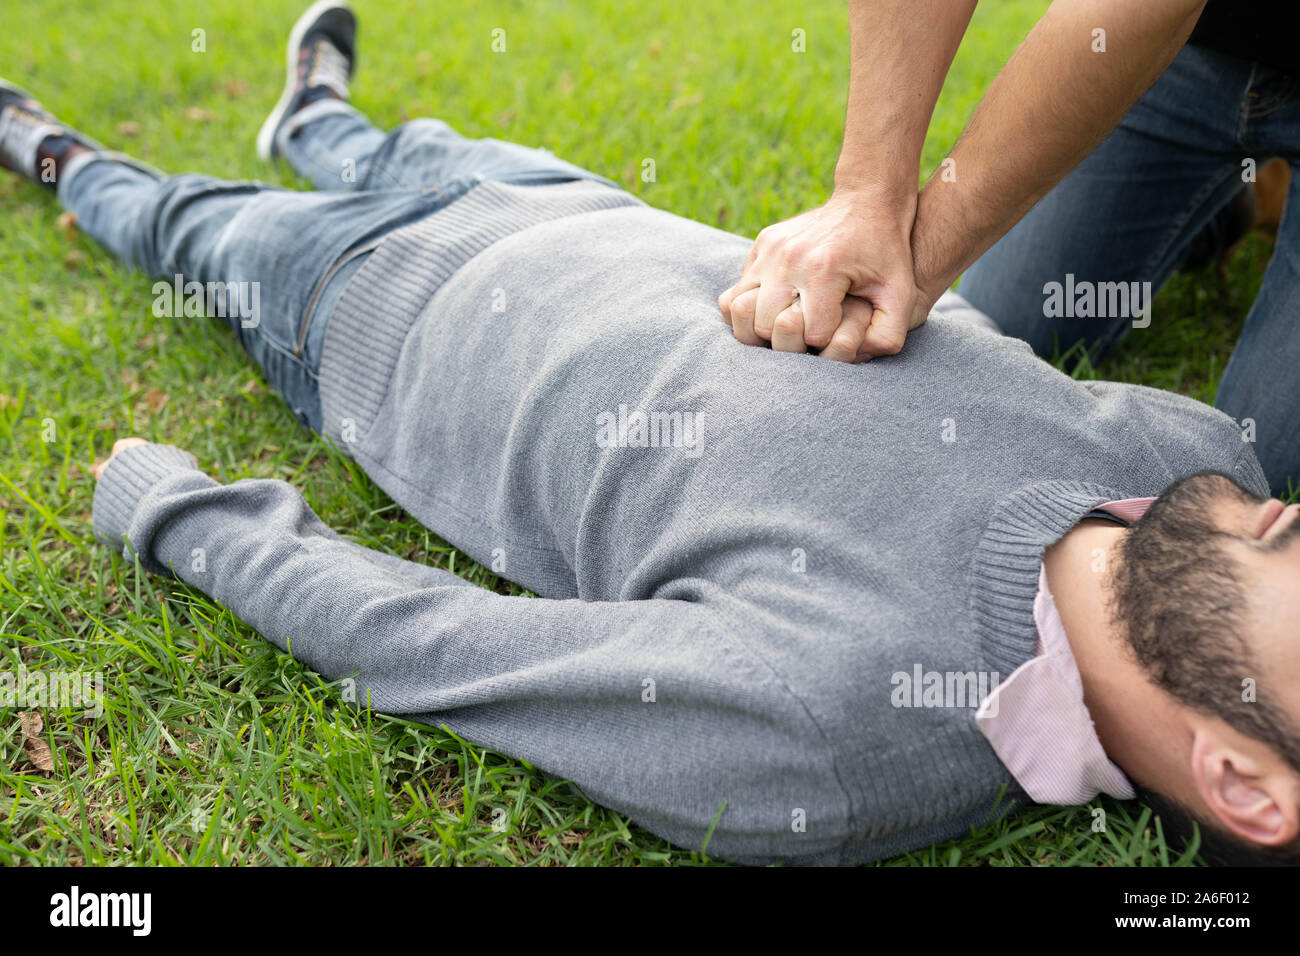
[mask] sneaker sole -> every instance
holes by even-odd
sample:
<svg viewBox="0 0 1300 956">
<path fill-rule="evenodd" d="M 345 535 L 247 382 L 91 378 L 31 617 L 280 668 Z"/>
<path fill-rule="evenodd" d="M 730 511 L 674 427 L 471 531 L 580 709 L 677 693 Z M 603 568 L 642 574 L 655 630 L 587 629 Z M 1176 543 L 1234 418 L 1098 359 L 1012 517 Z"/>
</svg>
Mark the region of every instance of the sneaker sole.
<svg viewBox="0 0 1300 956">
<path fill-rule="evenodd" d="M 16 94 L 24 98 L 32 98 L 30 93 L 24 89 L 0 77 L 0 87 Z"/>
<path fill-rule="evenodd" d="M 296 21 L 291 31 L 287 44 L 286 84 L 279 100 L 264 122 L 258 134 L 256 146 L 258 156 L 265 161 L 273 161 L 274 137 L 293 98 L 295 90 L 298 55 L 302 40 L 309 27 L 326 11 L 332 9 L 342 9 L 354 14 L 349 4 L 338 0 L 317 0 Z"/>
</svg>

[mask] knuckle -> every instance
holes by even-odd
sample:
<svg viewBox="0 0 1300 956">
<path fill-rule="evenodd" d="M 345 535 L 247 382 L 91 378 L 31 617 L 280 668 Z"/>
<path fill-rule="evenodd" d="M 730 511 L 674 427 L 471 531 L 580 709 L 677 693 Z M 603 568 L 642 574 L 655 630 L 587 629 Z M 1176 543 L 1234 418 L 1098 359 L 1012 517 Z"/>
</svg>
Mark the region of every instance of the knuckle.
<svg viewBox="0 0 1300 956">
<path fill-rule="evenodd" d="M 802 335 L 803 325 L 801 318 L 786 311 L 777 316 L 773 325 L 773 333 L 784 336 Z"/>
<path fill-rule="evenodd" d="M 836 267 L 836 257 L 832 249 L 824 245 L 817 245 L 806 249 L 800 257 L 805 270 L 812 275 L 822 276 L 832 273 Z"/>
<path fill-rule="evenodd" d="M 810 325 L 804 330 L 804 338 L 807 345 L 822 349 L 827 347 L 832 341 L 835 330 L 828 326 Z"/>
<path fill-rule="evenodd" d="M 895 331 L 889 331 L 881 334 L 875 338 L 874 343 L 881 354 L 891 355 L 898 354 L 903 348 L 905 337 L 903 333 Z"/>
</svg>

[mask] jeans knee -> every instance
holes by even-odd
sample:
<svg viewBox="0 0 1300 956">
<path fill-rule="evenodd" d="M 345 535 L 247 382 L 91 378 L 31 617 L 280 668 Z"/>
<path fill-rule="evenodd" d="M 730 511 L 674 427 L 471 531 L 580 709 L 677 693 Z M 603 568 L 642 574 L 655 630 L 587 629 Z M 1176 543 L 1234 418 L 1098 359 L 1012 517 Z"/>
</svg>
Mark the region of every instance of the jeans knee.
<svg viewBox="0 0 1300 956">
<path fill-rule="evenodd" d="M 160 182 L 153 196 L 140 212 L 143 224 L 137 235 L 138 242 L 134 258 L 137 266 L 154 275 L 190 272 L 193 263 L 202 251 L 199 247 L 202 237 L 212 232 L 210 217 L 214 215 L 232 219 L 238 211 L 238 205 L 228 205 L 221 200 L 237 200 L 269 188 L 253 182 L 229 182 L 202 174 L 183 174 L 168 177 Z M 215 204 L 210 210 L 200 211 L 195 207 L 209 203 Z"/>
</svg>

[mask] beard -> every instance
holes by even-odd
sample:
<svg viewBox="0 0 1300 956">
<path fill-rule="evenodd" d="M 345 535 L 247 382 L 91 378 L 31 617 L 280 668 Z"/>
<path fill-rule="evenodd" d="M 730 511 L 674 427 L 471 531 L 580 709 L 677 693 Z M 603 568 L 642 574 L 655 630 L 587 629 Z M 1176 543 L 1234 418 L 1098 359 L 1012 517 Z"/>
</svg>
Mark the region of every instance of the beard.
<svg viewBox="0 0 1300 956">
<path fill-rule="evenodd" d="M 1168 488 L 1128 532 L 1119 549 L 1119 563 L 1110 580 L 1112 614 L 1134 655 L 1156 685 L 1188 705 L 1204 710 L 1207 701 L 1230 693 L 1239 700 L 1242 677 L 1248 676 L 1247 645 L 1243 632 L 1246 616 L 1246 595 L 1240 569 L 1226 548 L 1235 537 L 1218 526 L 1215 516 L 1224 505 L 1261 501 L 1221 474 L 1203 473 L 1181 479 Z"/>
<path fill-rule="evenodd" d="M 1225 505 L 1261 504 L 1268 499 L 1251 494 L 1221 473 L 1201 473 L 1179 480 L 1162 494 L 1127 532 L 1118 549 L 1118 560 L 1107 583 L 1112 623 L 1152 683 L 1184 705 L 1200 713 L 1221 719 L 1243 734 L 1268 743 L 1300 767 L 1300 741 L 1294 735 L 1277 691 L 1264 689 L 1247 703 L 1242 690 L 1265 673 L 1251 643 L 1251 596 L 1246 566 L 1237 557 L 1245 546 L 1267 552 L 1284 548 L 1300 534 L 1300 522 L 1294 522 L 1267 543 L 1258 543 L 1223 528 L 1219 521 Z"/>
</svg>

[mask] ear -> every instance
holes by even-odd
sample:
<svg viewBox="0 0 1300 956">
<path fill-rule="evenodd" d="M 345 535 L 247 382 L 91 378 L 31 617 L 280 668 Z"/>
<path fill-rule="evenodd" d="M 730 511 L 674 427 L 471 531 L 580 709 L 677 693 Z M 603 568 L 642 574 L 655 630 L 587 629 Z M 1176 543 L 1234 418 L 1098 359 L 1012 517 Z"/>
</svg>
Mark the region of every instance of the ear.
<svg viewBox="0 0 1300 956">
<path fill-rule="evenodd" d="M 1256 747 L 1244 748 L 1234 739 L 1213 728 L 1202 727 L 1196 730 L 1191 749 L 1191 771 L 1199 796 L 1222 826 L 1242 839 L 1265 846 L 1285 845 L 1295 839 L 1300 832 L 1300 803 L 1297 799 L 1297 780 L 1289 767 L 1269 751 L 1255 753 Z"/>
</svg>

